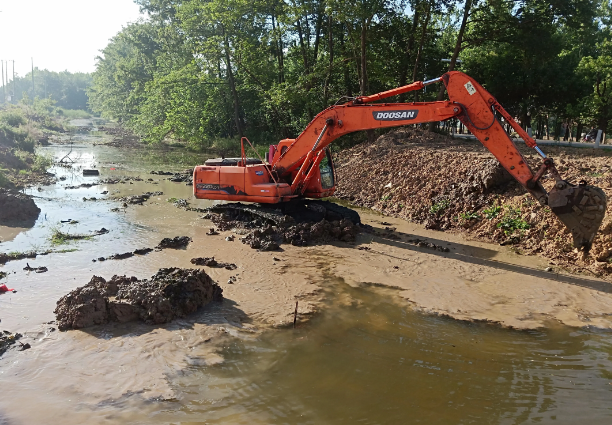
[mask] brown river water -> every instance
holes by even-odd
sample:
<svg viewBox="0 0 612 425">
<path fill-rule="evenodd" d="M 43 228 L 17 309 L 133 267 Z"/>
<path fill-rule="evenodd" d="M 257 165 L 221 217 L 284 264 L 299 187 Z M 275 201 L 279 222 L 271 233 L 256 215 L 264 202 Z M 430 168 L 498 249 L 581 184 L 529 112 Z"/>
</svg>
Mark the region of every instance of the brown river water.
<svg viewBox="0 0 612 425">
<path fill-rule="evenodd" d="M 504 253 L 492 245 L 469 242 L 414 227 L 406 228 L 422 236 L 446 241 L 456 252 L 443 257 L 391 245 L 372 270 L 366 268 L 373 257 L 358 257 L 343 246 L 340 255 L 328 247 L 286 248 L 279 253 L 258 253 L 242 245 L 204 236 L 210 224 L 196 214 L 173 207 L 168 198 L 185 198 L 200 208 L 211 203 L 191 200 L 191 187 L 148 173 L 152 170 L 183 171 L 206 158 L 169 151 L 127 150 L 92 144 L 96 136 L 73 137 L 74 145 L 53 145 L 40 150 L 59 160 L 72 150 L 73 168 L 54 167 L 51 171 L 67 178 L 53 186 L 29 189 L 42 211 L 34 228 L 26 229 L 0 227 L 0 252 L 58 249 L 76 250 L 7 263 L 0 270 L 11 273 L 1 281 L 19 292 L 0 295 L 0 329 L 23 333 L 33 348 L 22 352 L 11 350 L 0 358 L 0 424 L 353 424 L 429 424 L 612 423 L 612 335 L 604 307 L 611 304 L 607 293 L 584 288 L 599 282 L 567 277 L 553 292 L 593 298 L 602 304 L 577 304 L 576 310 L 595 319 L 595 309 L 602 317 L 581 327 L 563 325 L 571 321 L 553 310 L 542 320 L 519 318 L 530 325 L 520 331 L 485 322 L 451 319 L 467 313 L 428 303 L 419 287 L 402 287 L 401 281 L 413 278 L 432 288 L 453 281 L 446 293 L 473 308 L 471 318 L 517 323 L 512 303 L 497 301 L 478 311 L 478 300 L 451 294 L 460 284 L 484 288 L 498 283 L 493 279 L 524 281 L 543 293 L 549 283 L 540 273 L 541 261 Z M 51 323 L 56 300 L 74 288 L 87 283 L 93 274 L 108 278 L 116 273 L 148 277 L 161 267 L 190 267 L 189 258 L 214 254 L 221 261 L 237 262 L 240 278 L 236 285 L 224 285 L 231 271 L 206 269 L 224 288 L 225 302 L 203 308 L 191 317 L 159 327 L 133 323 L 59 333 Z M 194 238 L 187 250 L 166 250 L 119 261 L 91 262 L 95 258 L 156 245 L 162 238 L 186 235 Z M 74 189 L 63 188 L 97 181 L 98 177 L 82 177 L 80 167 L 100 169 L 101 177 L 141 176 L 145 181 Z M 63 246 L 50 246 L 49 238 L 53 228 L 76 234 L 103 228 L 110 233 Z M 150 191 L 163 191 L 145 204 L 111 212 L 122 204 L 108 198 Z M 294 329 L 290 327 L 295 296 L 309 315 Z M 47 274 L 28 273 L 22 270 L 25 264 L 49 267 Z M 406 275 L 398 275 L 385 261 L 407 268 Z M 508 322 L 490 307 L 499 305 L 508 316 Z M 471 280 L 459 281 L 463 269 L 469 269 Z M 382 218 L 363 211 L 372 224 Z M 372 243 L 373 251 L 384 249 L 380 241 Z M 505 269 L 496 268 L 492 261 L 500 261 Z M 476 259 L 467 266 L 466 257 Z M 60 223 L 70 219 L 78 224 Z"/>
</svg>

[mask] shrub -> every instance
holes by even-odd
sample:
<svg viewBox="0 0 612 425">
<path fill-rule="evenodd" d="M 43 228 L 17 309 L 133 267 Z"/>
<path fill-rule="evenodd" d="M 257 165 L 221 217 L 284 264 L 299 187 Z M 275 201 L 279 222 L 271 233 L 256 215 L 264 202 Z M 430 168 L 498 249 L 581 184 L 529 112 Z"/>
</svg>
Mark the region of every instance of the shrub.
<svg viewBox="0 0 612 425">
<path fill-rule="evenodd" d="M 507 211 L 496 226 L 503 230 L 506 235 L 510 235 L 516 231 L 521 231 L 529 229 L 530 227 L 529 223 L 522 219 L 519 208 L 507 207 Z"/>
<path fill-rule="evenodd" d="M 0 113 L 0 121 L 5 123 L 12 127 L 18 127 L 27 123 L 27 120 L 23 113 L 20 109 L 10 109 Z"/>
<path fill-rule="evenodd" d="M 502 206 L 493 206 L 491 207 L 483 210 L 483 212 L 485 216 L 488 220 L 491 220 L 497 217 L 502 210 Z"/>
<path fill-rule="evenodd" d="M 450 206 L 450 204 L 449 200 L 445 199 L 442 200 L 437 202 L 433 204 L 430 208 L 430 213 L 436 215 L 438 214 Z"/>
</svg>

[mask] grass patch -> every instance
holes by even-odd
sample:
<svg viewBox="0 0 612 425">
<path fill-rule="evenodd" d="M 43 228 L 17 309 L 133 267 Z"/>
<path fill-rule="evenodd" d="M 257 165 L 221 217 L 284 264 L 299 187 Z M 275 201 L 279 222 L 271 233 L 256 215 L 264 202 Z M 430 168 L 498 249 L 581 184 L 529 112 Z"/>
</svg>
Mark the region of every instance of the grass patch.
<svg viewBox="0 0 612 425">
<path fill-rule="evenodd" d="M 450 206 L 450 201 L 445 199 L 440 201 L 433 204 L 430 208 L 429 212 L 434 215 L 436 215 L 440 213 L 446 209 Z"/>
<path fill-rule="evenodd" d="M 513 208 L 508 206 L 506 212 L 497 225 L 498 228 L 502 229 L 507 236 L 508 236 L 516 232 L 521 232 L 530 228 L 529 223 L 522 219 L 519 208 Z"/>
<path fill-rule="evenodd" d="M 75 240 L 90 240 L 94 237 L 92 235 L 76 234 L 71 234 L 62 232 L 59 228 L 53 228 L 51 235 L 50 240 L 53 245 L 60 245 L 69 243 Z"/>
<path fill-rule="evenodd" d="M 57 114 L 64 117 L 69 120 L 76 119 L 87 119 L 92 117 L 92 116 L 89 112 L 82 110 L 75 110 L 71 109 L 57 108 Z"/>
<path fill-rule="evenodd" d="M 499 215 L 502 210 L 502 206 L 493 206 L 491 207 L 483 210 L 483 213 L 488 220 L 491 220 L 495 218 Z"/>
<path fill-rule="evenodd" d="M 480 215 L 475 212 L 465 212 L 459 214 L 459 218 L 464 221 L 475 220 L 473 219 L 477 220 L 480 219 Z"/>
</svg>

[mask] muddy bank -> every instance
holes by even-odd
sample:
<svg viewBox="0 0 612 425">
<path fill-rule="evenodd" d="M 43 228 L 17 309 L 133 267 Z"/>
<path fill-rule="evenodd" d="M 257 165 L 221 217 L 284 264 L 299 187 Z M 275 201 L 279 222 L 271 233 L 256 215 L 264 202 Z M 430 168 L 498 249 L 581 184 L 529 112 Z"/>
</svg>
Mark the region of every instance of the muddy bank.
<svg viewBox="0 0 612 425">
<path fill-rule="evenodd" d="M 584 257 L 573 248 L 571 234 L 546 207 L 540 206 L 521 186 L 508 176 L 489 152 L 476 141 L 465 141 L 408 128 L 386 134 L 373 143 L 364 143 L 339 153 L 336 164 L 339 179 L 337 196 L 359 206 L 368 207 L 386 214 L 423 224 L 429 229 L 461 231 L 479 239 L 509 245 L 523 253 L 545 255 L 551 263 L 572 270 L 612 278 L 612 202 L 608 206 L 603 225 L 594 242 L 590 257 Z M 601 187 L 608 198 L 612 200 L 612 159 L 610 152 L 580 149 L 566 149 L 543 147 L 544 151 L 554 158 L 563 177 L 574 182 L 584 179 L 590 184 Z M 534 170 L 541 161 L 530 149 L 519 147 Z M 542 183 L 549 191 L 555 181 L 549 176 L 543 176 Z"/>
<path fill-rule="evenodd" d="M 165 323 L 192 313 L 208 303 L 222 300 L 222 290 L 204 271 L 196 269 L 164 268 L 149 279 L 140 280 L 135 277 L 114 276 L 108 281 L 101 277 L 93 276 L 89 283 L 72 291 L 58 301 L 55 311 L 57 323 L 60 330 L 79 329 L 110 322 L 124 322 L 140 320 L 148 324 L 158 324 Z"/>
<path fill-rule="evenodd" d="M 0 188 L 0 224 L 5 225 L 17 223 L 26 223 L 26 228 L 27 227 L 31 227 L 38 217 L 41 211 L 30 196 L 24 194 L 19 192 Z M 31 226 L 27 226 L 28 222 Z"/>
</svg>

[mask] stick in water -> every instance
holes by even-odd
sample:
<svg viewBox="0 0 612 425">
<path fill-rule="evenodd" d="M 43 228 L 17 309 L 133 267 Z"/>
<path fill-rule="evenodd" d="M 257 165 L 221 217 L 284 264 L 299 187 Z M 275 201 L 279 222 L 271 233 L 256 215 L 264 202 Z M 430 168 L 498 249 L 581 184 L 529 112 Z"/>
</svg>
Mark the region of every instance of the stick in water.
<svg viewBox="0 0 612 425">
<path fill-rule="evenodd" d="M 294 317 L 293 328 L 297 327 L 296 326 L 297 317 L 298 311 L 298 302 L 296 299 L 296 304 L 295 308 Z"/>
</svg>

